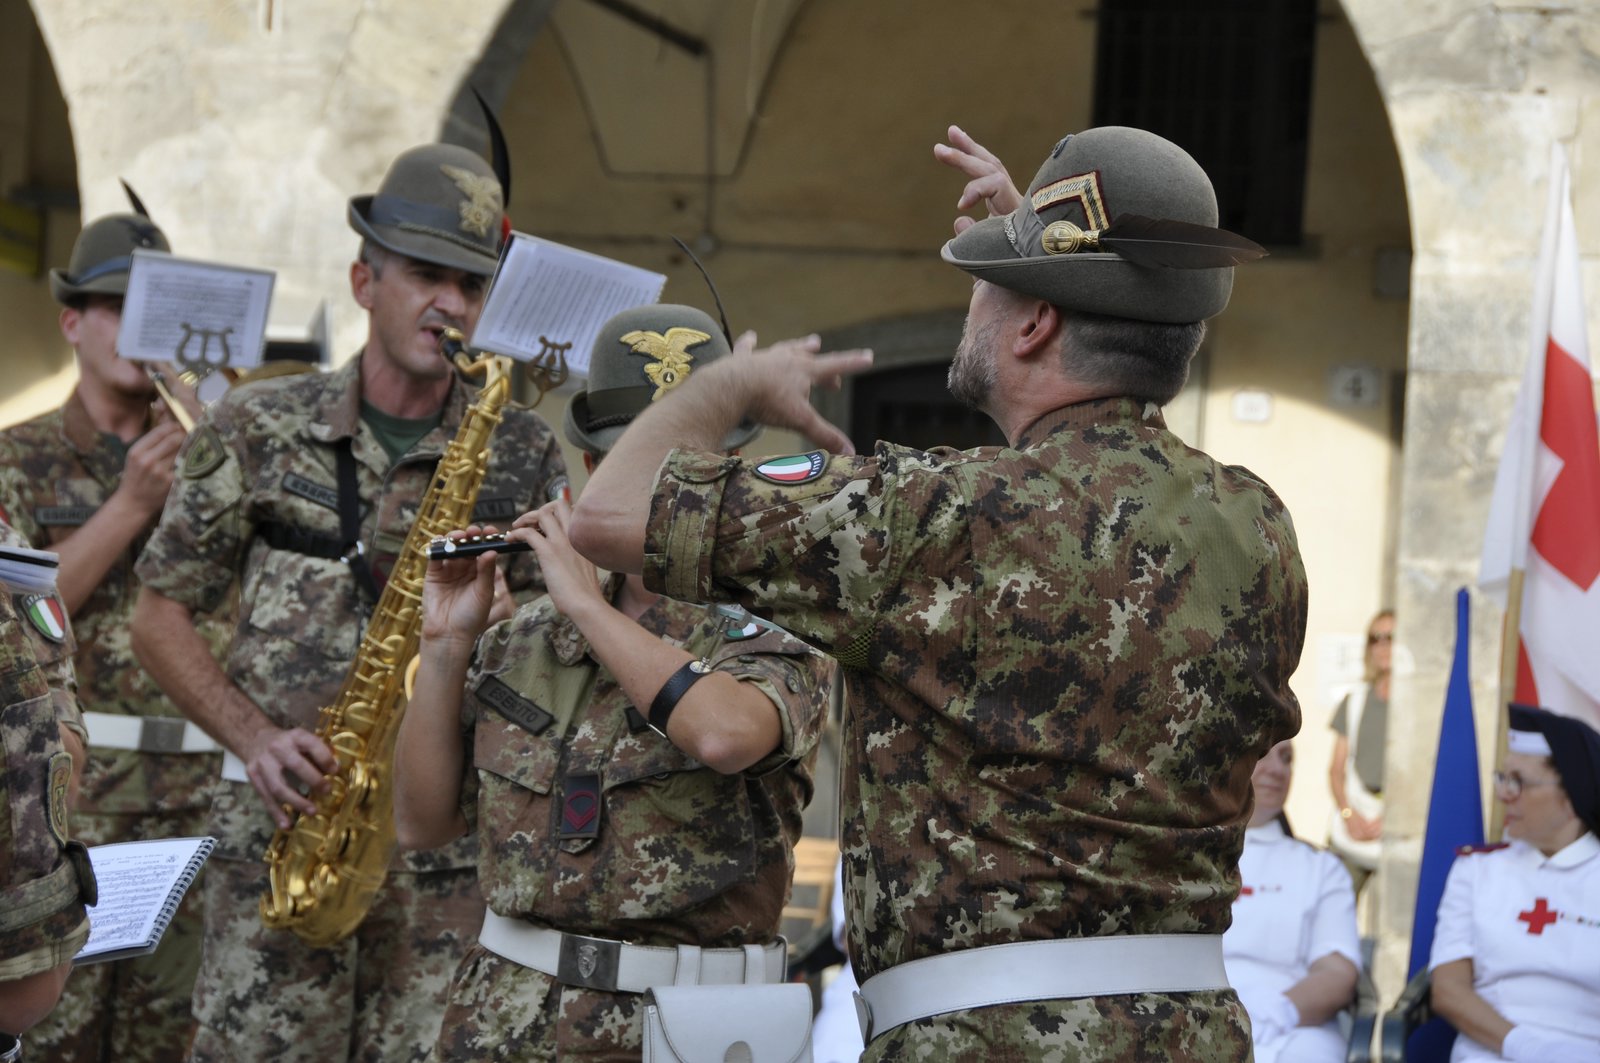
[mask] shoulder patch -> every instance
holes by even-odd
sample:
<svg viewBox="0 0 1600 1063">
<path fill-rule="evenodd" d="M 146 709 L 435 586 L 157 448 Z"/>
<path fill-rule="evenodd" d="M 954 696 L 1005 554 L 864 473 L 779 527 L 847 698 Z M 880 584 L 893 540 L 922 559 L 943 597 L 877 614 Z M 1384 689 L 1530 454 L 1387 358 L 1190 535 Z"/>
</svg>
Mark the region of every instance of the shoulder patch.
<svg viewBox="0 0 1600 1063">
<path fill-rule="evenodd" d="M 1456 850 L 1457 857 L 1492 852 L 1508 848 L 1510 843 L 1504 842 L 1487 844 L 1459 846 Z"/>
<path fill-rule="evenodd" d="M 225 462 L 226 453 L 214 428 L 208 424 L 199 428 L 189 442 L 184 458 L 181 473 L 185 479 L 201 479 L 212 473 Z"/>
<path fill-rule="evenodd" d="M 27 618 L 34 629 L 51 642 L 61 643 L 66 639 L 67 621 L 64 609 L 55 594 L 40 593 L 26 594 L 18 593 L 13 598 L 16 610 Z"/>
<path fill-rule="evenodd" d="M 63 750 L 51 755 L 48 766 L 48 792 L 47 796 L 48 826 L 59 847 L 64 848 L 68 841 L 68 816 L 67 807 L 68 791 L 73 765 L 71 755 Z"/>
<path fill-rule="evenodd" d="M 807 483 L 819 478 L 826 466 L 827 454 L 820 450 L 798 455 L 767 459 L 753 470 L 757 476 L 772 483 L 794 485 Z"/>
</svg>

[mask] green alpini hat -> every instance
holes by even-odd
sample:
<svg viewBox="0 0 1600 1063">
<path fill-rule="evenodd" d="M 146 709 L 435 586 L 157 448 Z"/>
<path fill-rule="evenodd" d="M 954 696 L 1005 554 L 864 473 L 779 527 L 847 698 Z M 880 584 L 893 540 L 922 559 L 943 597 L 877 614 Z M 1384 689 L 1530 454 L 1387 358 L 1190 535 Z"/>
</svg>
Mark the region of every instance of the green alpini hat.
<svg viewBox="0 0 1600 1063">
<path fill-rule="evenodd" d="M 49 270 L 49 281 L 51 292 L 56 301 L 65 305 L 81 297 L 93 294 L 122 295 L 126 294 L 133 250 L 140 248 L 168 252 L 171 246 L 162 232 L 148 217 L 138 214 L 112 214 L 97 219 L 83 228 L 74 245 L 67 268 Z"/>
<path fill-rule="evenodd" d="M 1149 322 L 1188 323 L 1206 320 L 1224 310 L 1232 290 L 1233 266 L 1263 256 L 1265 250 L 1248 240 L 1217 228 L 1218 208 L 1211 182 L 1197 162 L 1178 146 L 1148 131 L 1107 125 L 1070 135 L 1058 142 L 1030 184 L 1022 205 L 1010 214 L 978 221 L 943 247 L 942 258 L 976 277 L 1063 308 Z"/>
<path fill-rule="evenodd" d="M 571 443 L 593 454 L 610 451 L 634 418 L 655 402 L 665 398 L 697 370 L 731 353 L 728 341 L 718 325 L 704 312 L 685 305 L 651 304 L 624 311 L 611 318 L 601 329 L 592 352 L 586 391 L 572 397 L 565 414 L 564 433 Z M 734 429 L 723 441 L 725 451 L 742 447 L 759 433 L 760 426 L 748 421 Z"/>
</svg>

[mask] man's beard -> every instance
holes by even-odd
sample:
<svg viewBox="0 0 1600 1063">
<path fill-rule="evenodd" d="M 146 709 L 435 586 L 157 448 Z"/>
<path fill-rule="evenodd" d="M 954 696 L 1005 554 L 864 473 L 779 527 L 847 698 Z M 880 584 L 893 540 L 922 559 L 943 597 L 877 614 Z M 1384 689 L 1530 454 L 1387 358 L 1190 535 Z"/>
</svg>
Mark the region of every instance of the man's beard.
<svg viewBox="0 0 1600 1063">
<path fill-rule="evenodd" d="M 961 339 L 947 375 L 947 387 L 953 397 L 974 410 L 984 412 L 996 381 L 996 365 L 994 347 L 999 331 L 998 323 L 991 322 L 972 331 L 970 317 L 964 326 Z"/>
</svg>

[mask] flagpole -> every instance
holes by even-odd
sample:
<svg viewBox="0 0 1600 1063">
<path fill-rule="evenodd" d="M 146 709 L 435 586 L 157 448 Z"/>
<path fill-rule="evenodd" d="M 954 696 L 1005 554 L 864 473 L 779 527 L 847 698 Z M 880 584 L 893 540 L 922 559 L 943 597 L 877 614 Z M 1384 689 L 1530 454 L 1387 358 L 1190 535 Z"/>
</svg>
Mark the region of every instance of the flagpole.
<svg viewBox="0 0 1600 1063">
<path fill-rule="evenodd" d="M 1522 606 L 1524 569 L 1512 568 L 1509 577 L 1507 591 L 1507 605 L 1504 622 L 1492 762 L 1494 771 L 1503 770 L 1506 755 L 1508 751 L 1509 705 L 1515 696 L 1520 645 L 1520 617 Z M 1487 838 L 1499 840 L 1503 829 L 1504 805 L 1497 800 L 1491 800 Z"/>
</svg>

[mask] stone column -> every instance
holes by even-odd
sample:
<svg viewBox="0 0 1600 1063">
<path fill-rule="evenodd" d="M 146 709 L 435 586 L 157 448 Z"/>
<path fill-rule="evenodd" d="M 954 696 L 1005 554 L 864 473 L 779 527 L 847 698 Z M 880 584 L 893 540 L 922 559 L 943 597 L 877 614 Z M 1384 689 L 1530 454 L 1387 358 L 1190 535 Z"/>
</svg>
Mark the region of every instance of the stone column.
<svg viewBox="0 0 1600 1063">
<path fill-rule="evenodd" d="M 1409 199 L 1414 250 L 1397 607 L 1399 644 L 1415 661 L 1415 670 L 1397 677 L 1392 700 L 1386 780 L 1385 850 L 1379 886 L 1380 941 L 1376 973 L 1383 997 L 1391 1001 L 1405 981 L 1421 843 L 1454 638 L 1454 592 L 1475 583 L 1488 503 L 1507 423 L 1529 348 L 1530 311 L 1552 140 L 1566 143 L 1571 162 L 1591 335 L 1600 297 L 1593 282 L 1596 251 L 1600 251 L 1600 186 L 1585 178 L 1589 159 L 1600 159 L 1600 86 L 1592 72 L 1600 44 L 1600 2 L 1585 0 L 1559 6 L 1517 2 L 1342 0 L 1377 76 L 1394 130 Z M 1501 611 L 1474 591 L 1471 647 L 1480 754 L 1486 774 L 1493 767 Z"/>
</svg>

